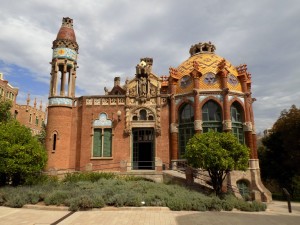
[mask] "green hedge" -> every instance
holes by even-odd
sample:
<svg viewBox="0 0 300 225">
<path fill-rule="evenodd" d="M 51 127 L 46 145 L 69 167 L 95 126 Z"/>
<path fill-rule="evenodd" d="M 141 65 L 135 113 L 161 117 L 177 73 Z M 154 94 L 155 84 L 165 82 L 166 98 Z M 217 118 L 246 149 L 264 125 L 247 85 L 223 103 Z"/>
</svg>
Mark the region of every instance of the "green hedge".
<svg viewBox="0 0 300 225">
<path fill-rule="evenodd" d="M 265 204 L 256 202 L 247 202 L 236 198 L 232 195 L 226 195 L 221 199 L 215 196 L 208 196 L 181 186 L 150 182 L 142 179 L 137 179 L 122 177 L 110 173 L 106 174 L 102 173 L 93 174 L 89 173 L 82 174 L 73 174 L 67 175 L 61 182 L 50 180 L 47 182 L 42 182 L 36 185 L 15 187 L 6 187 L 0 188 L 0 205 L 12 207 L 21 207 L 25 204 L 35 204 L 39 202 L 43 202 L 47 205 L 64 205 L 69 207 L 69 210 L 74 211 L 93 208 L 100 208 L 106 206 L 114 206 L 118 207 L 129 206 L 133 206 L 137 207 L 144 206 L 168 206 L 171 210 L 216 211 L 224 210 L 230 211 L 234 208 L 244 211 L 262 211 L 266 209 Z"/>
</svg>

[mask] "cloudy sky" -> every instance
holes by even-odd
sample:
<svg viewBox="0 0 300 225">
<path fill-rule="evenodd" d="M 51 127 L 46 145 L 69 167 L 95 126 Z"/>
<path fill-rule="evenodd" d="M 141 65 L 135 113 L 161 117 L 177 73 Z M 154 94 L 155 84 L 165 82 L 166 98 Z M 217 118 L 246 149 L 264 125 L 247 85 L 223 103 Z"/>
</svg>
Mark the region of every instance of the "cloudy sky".
<svg viewBox="0 0 300 225">
<path fill-rule="evenodd" d="M 257 131 L 262 131 L 271 126 L 277 119 L 283 109 L 288 109 L 293 104 L 300 107 L 300 37 L 300 2 L 296 0 L 246 0 L 242 1 L 234 0 L 146 0 L 103 0 L 99 1 L 87 0 L 74 1 L 70 0 L 28 0 L 24 1 L 8 0 L 0 0 L 0 71 L 11 84 L 19 88 L 18 102 L 22 104 L 26 101 L 27 93 L 31 93 L 31 98 L 41 100 L 46 104 L 48 95 L 50 76 L 50 64 L 52 53 L 52 42 L 56 37 L 63 17 L 71 17 L 74 21 L 74 28 L 79 46 L 79 54 L 76 86 L 76 95 L 103 94 L 103 86 L 112 87 L 114 76 L 120 76 L 122 81 L 134 76 L 136 65 L 141 57 L 152 57 L 154 61 L 153 71 L 158 75 L 168 75 L 169 67 L 176 67 L 189 57 L 189 47 L 195 43 L 211 41 L 216 47 L 216 53 L 230 61 L 234 65 L 246 63 L 252 76 L 253 95 L 257 100 L 254 104 Z"/>
</svg>

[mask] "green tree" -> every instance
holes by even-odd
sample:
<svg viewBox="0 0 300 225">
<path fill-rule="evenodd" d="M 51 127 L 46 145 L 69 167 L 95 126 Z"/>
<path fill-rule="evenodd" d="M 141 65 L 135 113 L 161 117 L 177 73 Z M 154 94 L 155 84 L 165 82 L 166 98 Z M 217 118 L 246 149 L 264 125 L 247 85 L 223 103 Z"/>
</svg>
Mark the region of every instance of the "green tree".
<svg viewBox="0 0 300 225">
<path fill-rule="evenodd" d="M 214 190 L 217 195 L 221 195 L 222 184 L 227 175 L 230 170 L 246 170 L 248 166 L 249 154 L 249 150 L 246 146 L 239 143 L 235 136 L 231 133 L 222 133 L 211 131 L 206 133 L 194 135 L 189 141 L 186 147 L 186 152 L 185 156 L 191 166 L 195 168 L 201 168 L 207 170 L 211 179 Z"/>
<path fill-rule="evenodd" d="M 293 184 L 296 176 L 300 174 L 300 109 L 293 104 L 289 110 L 283 110 L 280 116 L 277 121 L 273 125 L 271 134 L 263 138 L 262 142 L 264 146 L 259 149 L 259 154 L 261 165 L 262 178 L 265 180 L 273 180 L 277 181 L 281 188 L 285 187 L 293 194 L 297 187 Z"/>
<path fill-rule="evenodd" d="M 0 97 L 0 123 L 2 122 L 6 122 L 10 120 L 11 118 L 11 114 L 10 110 L 12 106 L 12 102 L 9 100 L 7 100 L 2 97 Z"/>
<path fill-rule="evenodd" d="M 2 185 L 6 184 L 11 182 L 14 185 L 18 185 L 24 182 L 30 176 L 32 176 L 36 173 L 40 172 L 44 167 L 46 163 L 47 159 L 47 155 L 45 150 L 41 143 L 36 139 L 38 138 L 32 136 L 30 129 L 24 126 L 19 124 L 16 120 L 11 120 L 5 123 L 0 123 L 0 174 L 1 178 L 0 181 Z"/>
<path fill-rule="evenodd" d="M 45 147 L 46 135 L 46 125 L 44 124 L 42 124 L 42 128 L 39 134 L 36 135 L 36 137 L 41 144 Z"/>
</svg>

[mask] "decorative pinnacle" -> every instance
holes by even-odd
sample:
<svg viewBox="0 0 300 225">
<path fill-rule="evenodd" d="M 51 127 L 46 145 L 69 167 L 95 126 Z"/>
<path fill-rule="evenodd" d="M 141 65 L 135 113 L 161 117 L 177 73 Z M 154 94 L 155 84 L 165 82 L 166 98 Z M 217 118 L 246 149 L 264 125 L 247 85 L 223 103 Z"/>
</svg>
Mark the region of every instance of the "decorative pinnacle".
<svg viewBox="0 0 300 225">
<path fill-rule="evenodd" d="M 191 56 L 196 55 L 194 54 L 205 53 L 214 53 L 216 49 L 216 48 L 211 42 L 205 43 L 207 42 L 203 43 L 199 42 L 201 43 L 196 44 L 191 46 L 190 51 L 189 51 Z"/>
<path fill-rule="evenodd" d="M 72 19 L 68 17 L 63 17 L 62 22 L 62 27 L 67 27 L 73 29 L 73 19 Z"/>
</svg>

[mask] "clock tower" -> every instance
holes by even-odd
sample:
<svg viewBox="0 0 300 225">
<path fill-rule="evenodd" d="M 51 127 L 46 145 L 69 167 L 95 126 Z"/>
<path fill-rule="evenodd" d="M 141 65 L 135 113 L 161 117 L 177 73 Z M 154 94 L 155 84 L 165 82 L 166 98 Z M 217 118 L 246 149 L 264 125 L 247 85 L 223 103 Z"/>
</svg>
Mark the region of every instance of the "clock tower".
<svg viewBox="0 0 300 225">
<path fill-rule="evenodd" d="M 70 153 L 71 149 L 72 121 L 74 104 L 75 90 L 75 86 L 77 63 L 78 45 L 76 41 L 75 33 L 73 29 L 73 20 L 67 17 L 62 19 L 62 25 L 52 46 L 53 52 L 51 66 L 51 75 L 49 95 L 47 127 L 46 132 L 46 146 L 48 153 L 48 168 L 63 168 L 67 167 L 70 168 L 73 160 Z"/>
</svg>

